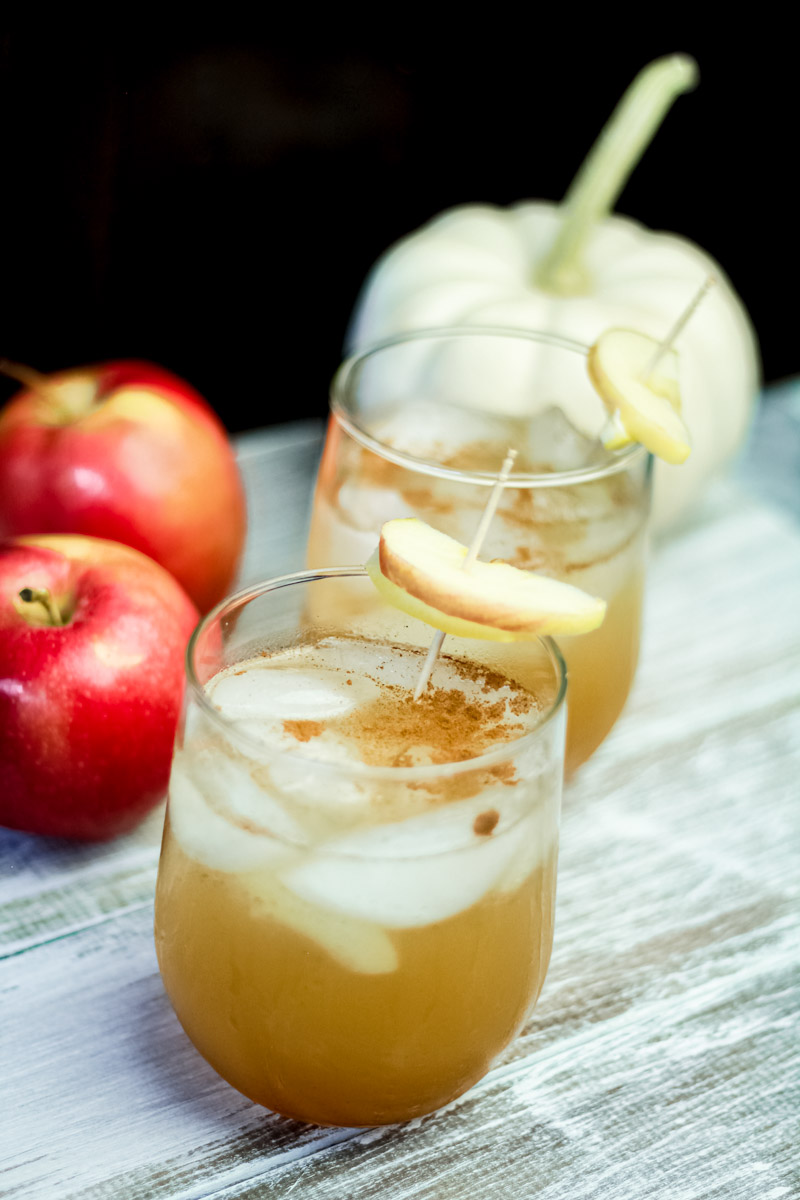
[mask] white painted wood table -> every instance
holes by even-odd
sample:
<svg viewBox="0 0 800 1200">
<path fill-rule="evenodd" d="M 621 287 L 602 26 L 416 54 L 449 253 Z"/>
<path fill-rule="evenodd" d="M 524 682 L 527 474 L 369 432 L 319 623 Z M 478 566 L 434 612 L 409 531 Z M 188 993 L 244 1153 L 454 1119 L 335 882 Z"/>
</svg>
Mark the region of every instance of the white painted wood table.
<svg viewBox="0 0 800 1200">
<path fill-rule="evenodd" d="M 533 1019 L 488 1077 L 448 1110 L 403 1127 L 372 1131 L 306 1128 L 252 1105 L 216 1077 L 185 1038 L 161 988 L 152 942 L 152 908 L 161 812 L 130 837 L 104 847 L 73 846 L 0 833 L 0 1196 L 51 1200 L 280 1197 L 463 1200 L 475 1198 L 769 1198 L 800 1196 L 798 999 L 800 820 L 800 394 L 785 390 L 761 417 L 752 451 L 735 481 L 719 485 L 693 525 L 658 549 L 651 562 L 643 659 L 630 704 L 612 735 L 566 792 L 555 949 L 546 987 Z M 322 431 L 313 423 L 247 436 L 239 442 L 254 520 L 243 574 L 248 580 L 300 566 L 310 484 Z"/>
</svg>

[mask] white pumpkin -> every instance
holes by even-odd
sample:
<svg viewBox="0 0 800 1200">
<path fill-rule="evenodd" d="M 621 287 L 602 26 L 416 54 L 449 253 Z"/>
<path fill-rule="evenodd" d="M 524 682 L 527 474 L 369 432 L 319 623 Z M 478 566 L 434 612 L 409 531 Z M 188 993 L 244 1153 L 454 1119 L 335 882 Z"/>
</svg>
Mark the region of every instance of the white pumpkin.
<svg viewBox="0 0 800 1200">
<path fill-rule="evenodd" d="M 746 311 L 718 264 L 692 242 L 673 234 L 653 232 L 631 219 L 606 214 L 675 95 L 694 84 L 697 67 L 683 55 L 651 63 L 629 89 L 562 204 L 527 201 L 505 208 L 473 203 L 446 211 L 390 248 L 372 269 L 356 306 L 348 339 L 348 351 L 358 351 L 386 337 L 418 329 L 468 325 L 530 329 L 556 333 L 590 344 L 609 326 L 630 327 L 657 338 L 664 337 L 706 276 L 713 274 L 716 284 L 678 338 L 683 415 L 692 438 L 692 455 L 682 466 L 655 463 L 654 525 L 661 530 L 674 523 L 695 504 L 709 478 L 735 454 L 747 431 L 760 380 L 757 341 Z M 595 415 L 587 413 L 585 429 L 595 428 Z"/>
</svg>

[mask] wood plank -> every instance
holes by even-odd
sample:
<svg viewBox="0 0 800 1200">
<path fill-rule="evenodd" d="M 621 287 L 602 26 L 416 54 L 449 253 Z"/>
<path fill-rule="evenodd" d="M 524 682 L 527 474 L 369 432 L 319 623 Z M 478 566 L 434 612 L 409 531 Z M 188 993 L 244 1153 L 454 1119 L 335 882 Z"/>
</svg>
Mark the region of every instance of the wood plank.
<svg viewBox="0 0 800 1200">
<path fill-rule="evenodd" d="M 151 902 L 154 889 L 164 809 L 161 804 L 133 834 L 102 845 L 73 843 L 59 839 L 43 839 L 0 829 L 0 958 L 17 954 L 27 948 L 113 917 L 117 913 Z"/>
</svg>

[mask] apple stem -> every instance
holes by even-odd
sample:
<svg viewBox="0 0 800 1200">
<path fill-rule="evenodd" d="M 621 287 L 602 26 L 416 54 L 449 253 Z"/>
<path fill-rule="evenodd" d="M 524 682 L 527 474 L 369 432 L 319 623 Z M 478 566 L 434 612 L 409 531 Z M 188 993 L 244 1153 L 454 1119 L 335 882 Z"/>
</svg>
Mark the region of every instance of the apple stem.
<svg viewBox="0 0 800 1200">
<path fill-rule="evenodd" d="M 97 387 L 88 374 L 82 382 L 55 381 L 50 377 L 26 365 L 0 357 L 0 375 L 4 375 L 14 380 L 43 400 L 47 406 L 48 421 L 66 424 L 79 419 L 89 410 L 92 404 L 101 399 L 97 394 Z"/>
<path fill-rule="evenodd" d="M 610 213 L 626 183 L 677 97 L 696 86 L 699 76 L 696 62 L 689 55 L 675 54 L 656 59 L 638 74 L 626 91 L 592 147 L 562 201 L 565 216 L 555 241 L 538 272 L 538 284 L 546 290 L 561 295 L 586 294 L 591 288 L 591 280 L 583 260 L 587 243 L 596 223 Z"/>
<path fill-rule="evenodd" d="M 46 395 L 52 391 L 52 386 L 47 376 L 24 364 L 19 363 L 0 357 L 0 374 L 12 379 L 32 391 Z"/>
<path fill-rule="evenodd" d="M 670 349 L 681 332 L 693 315 L 708 292 L 716 284 L 716 278 L 713 274 L 709 274 L 698 289 L 688 305 L 682 312 L 668 333 L 656 348 L 652 357 L 641 375 L 643 382 L 649 380 L 658 363 L 666 352 Z"/>
<path fill-rule="evenodd" d="M 492 488 L 478 526 L 462 565 L 462 570 L 469 570 L 476 560 L 498 506 L 502 491 L 511 473 L 514 462 L 517 456 L 517 450 L 510 448 L 504 460 L 499 475 Z M 432 640 L 412 698 L 417 702 L 426 688 L 446 635 L 444 631 L 438 630 Z"/>
<path fill-rule="evenodd" d="M 50 619 L 50 625 L 60 628 L 64 623 L 62 616 L 48 588 L 35 588 L 25 587 L 19 591 L 19 599 L 25 604 L 38 603 L 44 607 Z"/>
</svg>

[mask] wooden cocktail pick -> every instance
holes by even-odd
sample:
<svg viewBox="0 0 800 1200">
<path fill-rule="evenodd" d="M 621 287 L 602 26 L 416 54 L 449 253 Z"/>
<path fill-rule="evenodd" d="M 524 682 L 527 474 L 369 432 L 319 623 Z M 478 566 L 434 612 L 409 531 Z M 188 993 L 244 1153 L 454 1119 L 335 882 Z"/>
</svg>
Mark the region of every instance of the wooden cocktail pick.
<svg viewBox="0 0 800 1200">
<path fill-rule="evenodd" d="M 690 302 L 677 319 L 672 327 L 659 344 L 642 374 L 643 380 L 647 381 L 652 374 L 663 355 L 671 349 L 678 336 L 695 312 L 707 293 L 717 280 L 713 274 L 709 274 L 699 288 Z"/>
<path fill-rule="evenodd" d="M 477 558 L 499 503 L 501 493 L 510 475 L 517 453 L 515 449 L 509 449 L 503 463 L 497 479 L 492 488 L 478 526 L 463 564 L 463 570 L 468 570 Z M 418 700 L 426 688 L 446 636 L 445 632 L 440 630 L 433 637 L 415 689 L 413 700 Z"/>
</svg>

